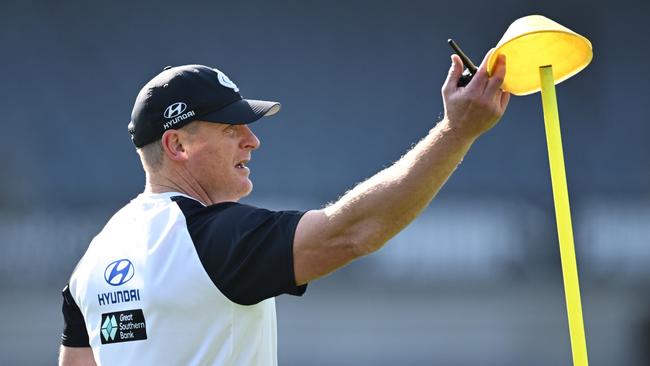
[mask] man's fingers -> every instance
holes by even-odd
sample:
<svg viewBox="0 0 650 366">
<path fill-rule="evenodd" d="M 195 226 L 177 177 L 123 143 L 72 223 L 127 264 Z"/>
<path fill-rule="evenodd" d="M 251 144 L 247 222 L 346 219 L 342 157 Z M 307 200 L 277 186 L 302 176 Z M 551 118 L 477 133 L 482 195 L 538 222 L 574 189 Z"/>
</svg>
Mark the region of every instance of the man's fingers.
<svg viewBox="0 0 650 366">
<path fill-rule="evenodd" d="M 485 94 L 489 95 L 493 95 L 499 91 L 503 83 L 505 77 L 506 71 L 506 59 L 505 55 L 501 54 L 497 56 L 497 58 L 493 70 L 493 75 L 489 79 L 486 86 L 485 90 Z"/>
<path fill-rule="evenodd" d="M 501 94 L 500 101 L 501 110 L 504 111 L 506 108 L 510 99 L 510 93 L 508 92 L 504 92 Z"/>
<path fill-rule="evenodd" d="M 467 88 L 482 93 L 486 85 L 488 80 L 487 67 L 487 62 L 490 55 L 494 49 L 491 49 L 485 56 L 472 80 L 468 85 Z"/>
<path fill-rule="evenodd" d="M 448 74 L 447 78 L 442 88 L 443 94 L 447 94 L 452 92 L 457 89 L 457 84 L 463 71 L 463 66 L 462 61 L 458 55 L 453 54 L 451 57 L 451 65 Z"/>
</svg>

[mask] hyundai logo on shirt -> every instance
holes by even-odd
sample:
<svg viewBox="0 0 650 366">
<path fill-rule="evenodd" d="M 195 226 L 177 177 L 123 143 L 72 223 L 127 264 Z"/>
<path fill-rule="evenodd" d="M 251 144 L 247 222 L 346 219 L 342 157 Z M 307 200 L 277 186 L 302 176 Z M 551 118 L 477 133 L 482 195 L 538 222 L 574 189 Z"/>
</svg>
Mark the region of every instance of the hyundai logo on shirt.
<svg viewBox="0 0 650 366">
<path fill-rule="evenodd" d="M 113 286 L 119 286 L 129 281 L 133 277 L 134 273 L 134 267 L 130 260 L 126 259 L 121 259 L 113 262 L 108 265 L 105 270 L 104 277 L 107 283 Z"/>
</svg>

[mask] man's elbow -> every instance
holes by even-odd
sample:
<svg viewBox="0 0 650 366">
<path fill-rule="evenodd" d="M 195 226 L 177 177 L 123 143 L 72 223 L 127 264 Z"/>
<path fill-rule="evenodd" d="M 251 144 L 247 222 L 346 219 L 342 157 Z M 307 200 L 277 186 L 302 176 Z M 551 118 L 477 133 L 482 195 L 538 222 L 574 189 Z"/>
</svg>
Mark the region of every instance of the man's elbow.
<svg viewBox="0 0 650 366">
<path fill-rule="evenodd" d="M 364 243 L 351 243 L 352 249 L 355 259 L 363 257 L 371 254 L 379 250 L 383 245 L 378 245 L 375 243 L 362 242 Z"/>
<path fill-rule="evenodd" d="M 382 227 L 376 227 L 381 225 L 365 223 L 354 229 L 352 234 L 350 234 L 347 240 L 356 258 L 358 258 L 369 255 L 379 250 L 386 244 L 388 237 L 383 232 Z"/>
</svg>

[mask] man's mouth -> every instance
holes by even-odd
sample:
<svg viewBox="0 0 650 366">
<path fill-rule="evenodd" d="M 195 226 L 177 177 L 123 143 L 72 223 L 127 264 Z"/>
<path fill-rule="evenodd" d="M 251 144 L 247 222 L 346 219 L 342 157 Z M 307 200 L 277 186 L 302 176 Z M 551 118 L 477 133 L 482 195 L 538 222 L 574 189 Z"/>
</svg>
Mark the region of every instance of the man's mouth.
<svg viewBox="0 0 650 366">
<path fill-rule="evenodd" d="M 249 161 L 250 160 L 243 160 L 241 161 L 235 165 L 236 168 L 241 169 L 247 168 L 247 166 L 246 166 Z"/>
</svg>

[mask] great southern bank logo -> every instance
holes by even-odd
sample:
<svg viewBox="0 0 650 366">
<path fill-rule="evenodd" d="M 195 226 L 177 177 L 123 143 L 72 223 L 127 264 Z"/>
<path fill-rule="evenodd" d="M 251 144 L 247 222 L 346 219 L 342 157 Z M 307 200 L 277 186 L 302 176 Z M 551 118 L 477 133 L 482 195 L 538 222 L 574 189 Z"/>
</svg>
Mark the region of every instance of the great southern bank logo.
<svg viewBox="0 0 650 366">
<path fill-rule="evenodd" d="M 104 277 L 107 283 L 113 286 L 119 286 L 129 281 L 133 277 L 134 273 L 134 267 L 130 260 L 126 259 L 121 259 L 113 262 L 108 265 L 105 270 Z"/>
<path fill-rule="evenodd" d="M 101 332 L 104 338 L 104 341 L 114 341 L 118 326 L 116 319 L 114 315 L 111 316 L 106 316 L 105 320 L 102 324 L 101 328 Z"/>
</svg>

